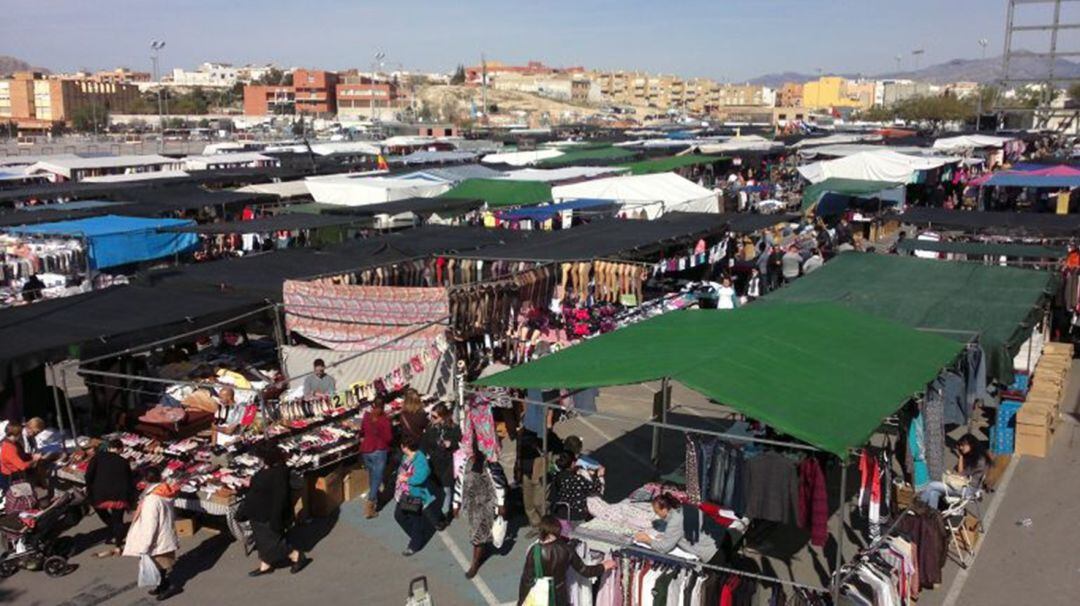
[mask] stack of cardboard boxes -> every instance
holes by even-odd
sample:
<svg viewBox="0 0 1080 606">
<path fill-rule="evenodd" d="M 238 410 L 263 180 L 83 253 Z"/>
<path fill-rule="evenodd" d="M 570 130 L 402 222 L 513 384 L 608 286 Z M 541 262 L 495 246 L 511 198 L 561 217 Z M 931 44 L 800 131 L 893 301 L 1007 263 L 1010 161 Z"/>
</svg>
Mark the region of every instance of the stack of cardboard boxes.
<svg viewBox="0 0 1080 606">
<path fill-rule="evenodd" d="M 1072 363 L 1073 349 L 1072 344 L 1062 343 L 1046 343 L 1044 350 L 1034 370 L 1031 385 L 1024 402 L 1016 416 L 1015 453 L 1023 455 L 1045 457 L 1049 450 L 1055 428 L 1059 418 L 1059 410 L 1068 382 L 1068 374 Z"/>
<path fill-rule="evenodd" d="M 332 515 L 343 503 L 366 495 L 368 487 L 368 473 L 359 463 L 340 466 L 321 475 L 307 477 L 302 489 L 293 493 L 295 501 L 294 510 L 299 517 L 327 517 Z"/>
</svg>

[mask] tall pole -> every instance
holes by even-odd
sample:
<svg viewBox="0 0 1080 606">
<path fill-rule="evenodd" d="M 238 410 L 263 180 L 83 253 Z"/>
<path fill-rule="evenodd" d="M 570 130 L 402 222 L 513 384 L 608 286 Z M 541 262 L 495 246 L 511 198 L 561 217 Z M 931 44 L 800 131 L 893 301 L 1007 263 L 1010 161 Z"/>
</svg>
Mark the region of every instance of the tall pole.
<svg viewBox="0 0 1080 606">
<path fill-rule="evenodd" d="M 162 85 L 159 72 L 159 53 L 165 46 L 165 41 L 151 41 L 152 59 L 154 78 L 157 83 L 157 95 L 159 122 L 159 152 L 163 153 L 165 142 L 163 112 L 163 94 Z"/>
<path fill-rule="evenodd" d="M 483 123 L 487 123 L 487 113 L 488 109 L 487 96 L 487 80 L 488 80 L 485 55 L 482 52 L 481 59 L 482 81 L 482 111 L 481 115 L 484 119 Z"/>
<path fill-rule="evenodd" d="M 980 85 L 977 89 L 977 111 L 975 128 L 978 132 L 981 128 L 981 118 L 983 114 L 983 90 Z M 989 41 L 985 38 L 981 38 L 978 43 L 981 47 L 981 55 L 983 63 L 985 64 L 986 55 L 986 51 Z"/>
<path fill-rule="evenodd" d="M 848 466 L 847 457 L 841 458 L 841 478 L 839 490 L 840 498 L 838 509 L 838 528 L 836 537 L 837 545 L 837 549 L 834 559 L 833 574 L 834 580 L 832 591 L 832 595 L 834 603 L 838 601 L 840 586 L 834 581 L 838 578 L 836 575 L 843 563 L 844 536 L 846 521 L 847 476 Z"/>
</svg>

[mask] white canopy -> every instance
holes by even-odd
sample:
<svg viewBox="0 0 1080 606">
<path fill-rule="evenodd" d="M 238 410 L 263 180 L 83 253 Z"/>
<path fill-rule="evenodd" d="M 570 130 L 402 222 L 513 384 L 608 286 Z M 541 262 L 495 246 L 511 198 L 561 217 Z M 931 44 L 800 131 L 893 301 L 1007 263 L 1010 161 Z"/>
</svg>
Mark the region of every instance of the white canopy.
<svg viewBox="0 0 1080 606">
<path fill-rule="evenodd" d="M 702 144 L 695 147 L 702 154 L 717 154 L 726 152 L 743 151 L 771 151 L 783 149 L 786 146 L 781 142 L 773 141 L 757 135 L 750 135 L 746 136 L 736 136 L 722 142 L 716 143 Z"/>
<path fill-rule="evenodd" d="M 604 176 L 608 176 L 630 171 L 624 167 L 580 167 L 572 166 L 552 169 L 544 169 L 528 168 L 512 171 L 499 178 L 504 180 L 525 181 L 540 181 L 550 183 L 583 180 Z"/>
<path fill-rule="evenodd" d="M 215 154 L 193 155 L 184 158 L 184 165 L 187 170 L 208 170 L 214 168 L 275 166 L 280 163 L 278 159 L 255 152 L 224 152 Z"/>
<path fill-rule="evenodd" d="M 860 180 L 908 183 L 912 181 L 916 172 L 933 169 L 958 160 L 957 158 L 944 157 L 938 158 L 907 155 L 888 150 L 862 152 L 834 160 L 821 161 L 798 167 L 799 172 L 812 183 L 817 183 L 829 178 L 840 178 Z"/>
<path fill-rule="evenodd" d="M 436 182 L 419 179 L 399 179 L 383 177 L 368 177 L 351 176 L 310 177 L 305 180 L 307 188 L 316 202 L 348 206 L 362 206 L 415 197 L 434 197 L 449 190 L 451 185 L 446 182 Z"/>
<path fill-rule="evenodd" d="M 536 164 L 544 160 L 555 158 L 562 156 L 564 152 L 554 149 L 540 149 L 542 150 L 499 153 L 486 155 L 482 160 L 483 163 L 490 164 L 505 164 L 513 166 L 527 166 Z"/>
<path fill-rule="evenodd" d="M 654 219 L 667 212 L 677 211 L 718 213 L 719 209 L 717 194 L 673 173 L 659 173 L 646 175 L 612 177 L 553 187 L 552 196 L 556 202 L 573 199 L 592 199 L 611 200 L 622 205 L 622 210 L 644 210 L 648 219 Z"/>
<path fill-rule="evenodd" d="M 297 180 L 254 184 L 238 188 L 237 192 L 246 193 L 276 195 L 280 198 L 289 198 L 309 195 L 309 191 L 305 179 Z"/>
<path fill-rule="evenodd" d="M 791 146 L 797 149 L 815 146 L 853 143 L 882 141 L 883 137 L 878 134 L 861 134 L 850 133 L 846 134 L 836 134 L 823 137 L 803 139 Z"/>
<path fill-rule="evenodd" d="M 953 137 L 941 138 L 935 140 L 933 147 L 936 149 L 954 150 L 973 149 L 989 147 L 1001 147 L 1006 143 L 1014 139 L 1010 137 L 1005 137 L 975 134 L 977 135 L 965 135 Z"/>
</svg>

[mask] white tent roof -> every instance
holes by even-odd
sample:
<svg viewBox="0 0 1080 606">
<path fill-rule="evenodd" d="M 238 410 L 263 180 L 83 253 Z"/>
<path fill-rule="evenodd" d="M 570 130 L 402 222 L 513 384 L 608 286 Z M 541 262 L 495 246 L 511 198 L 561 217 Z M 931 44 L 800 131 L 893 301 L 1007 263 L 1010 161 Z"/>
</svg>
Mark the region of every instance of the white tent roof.
<svg viewBox="0 0 1080 606">
<path fill-rule="evenodd" d="M 798 149 L 806 147 L 851 143 L 882 141 L 883 137 L 877 134 L 835 134 L 824 137 L 816 138 L 807 138 L 795 143 L 792 147 Z"/>
<path fill-rule="evenodd" d="M 624 167 L 576 167 L 572 166 L 552 169 L 544 169 L 528 168 L 516 170 L 508 173 L 504 176 L 498 178 L 505 180 L 524 181 L 539 181 L 548 183 L 595 178 L 599 176 L 609 176 L 630 170 Z"/>
<path fill-rule="evenodd" d="M 933 145 L 934 149 L 956 150 L 982 148 L 989 147 L 1000 147 L 1015 138 L 984 135 L 965 135 L 953 137 L 940 138 L 936 140 Z"/>
<path fill-rule="evenodd" d="M 807 157 L 823 156 L 834 157 L 845 157 L 863 152 L 871 152 L 887 150 L 905 154 L 918 155 L 933 151 L 928 148 L 922 148 L 915 146 L 886 146 L 864 143 L 849 143 L 818 146 L 803 149 L 799 151 L 800 156 Z"/>
<path fill-rule="evenodd" d="M 163 170 L 159 171 L 125 174 L 107 175 L 83 178 L 81 182 L 94 183 L 114 183 L 131 182 L 152 180 L 185 177 L 189 176 L 189 173 L 179 170 Z"/>
<path fill-rule="evenodd" d="M 717 194 L 673 173 L 660 173 L 656 174 L 613 177 L 554 187 L 551 193 L 556 202 L 572 199 L 594 199 L 611 200 L 621 203 L 625 209 L 644 208 L 650 220 L 670 211 L 719 212 Z"/>
<path fill-rule="evenodd" d="M 799 172 L 812 183 L 817 183 L 829 178 L 841 178 L 863 180 L 907 183 L 911 181 L 917 171 L 933 169 L 958 160 L 958 158 L 943 157 L 939 158 L 906 155 L 889 150 L 860 152 L 846 157 L 833 160 L 821 161 L 798 167 Z"/>
<path fill-rule="evenodd" d="M 489 154 L 482 159 L 482 163 L 491 164 L 505 164 L 513 166 L 529 166 L 545 160 L 563 156 L 564 152 L 553 149 L 543 149 L 541 150 Z"/>
<path fill-rule="evenodd" d="M 288 198 L 304 196 L 310 194 L 307 184 L 305 180 L 288 181 L 264 183 L 245 186 L 237 189 L 236 192 L 246 193 L 274 195 L 282 198 Z"/>
<path fill-rule="evenodd" d="M 261 162 L 277 164 L 278 160 L 273 157 L 254 152 L 237 152 L 235 153 L 221 153 L 205 155 L 192 155 L 184 158 L 185 167 L 189 170 L 196 170 L 205 169 L 211 166 L 230 165 L 247 165 Z"/>
<path fill-rule="evenodd" d="M 736 151 L 770 151 L 778 149 L 782 149 L 786 146 L 781 142 L 773 141 L 757 135 L 750 135 L 733 137 L 723 142 L 698 145 L 696 149 L 703 154 L 712 154 Z"/>
<path fill-rule="evenodd" d="M 142 168 L 174 164 L 179 166 L 183 161 L 155 154 L 143 155 L 102 156 L 86 157 L 65 157 L 53 158 L 37 162 L 26 169 L 28 174 L 47 172 L 58 174 L 70 179 L 74 170 Z"/>
<path fill-rule="evenodd" d="M 399 179 L 383 177 L 340 176 L 332 178 L 309 178 L 305 180 L 309 191 L 316 202 L 349 206 L 361 206 L 415 197 L 434 197 L 449 190 L 451 186 L 448 182 L 435 182 L 418 179 Z"/>
</svg>

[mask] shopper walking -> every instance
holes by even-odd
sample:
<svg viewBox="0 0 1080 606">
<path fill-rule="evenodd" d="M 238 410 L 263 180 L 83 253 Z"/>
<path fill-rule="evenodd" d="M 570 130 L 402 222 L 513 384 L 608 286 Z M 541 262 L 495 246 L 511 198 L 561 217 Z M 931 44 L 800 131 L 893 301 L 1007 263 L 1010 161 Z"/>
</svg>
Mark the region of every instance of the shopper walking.
<svg viewBox="0 0 1080 606">
<path fill-rule="evenodd" d="M 530 526 L 537 528 L 545 510 L 546 496 L 544 489 L 543 477 L 547 472 L 546 458 L 542 454 L 542 441 L 535 433 L 522 427 L 519 434 L 515 476 L 522 489 L 523 504 Z"/>
<path fill-rule="evenodd" d="M 395 484 L 395 495 L 396 503 L 394 518 L 410 538 L 408 544 L 402 555 L 408 557 L 416 553 L 423 545 L 429 526 L 433 527 L 440 522 L 432 506 L 436 500 L 429 487 L 430 475 L 430 468 L 426 455 L 419 450 L 419 445 L 414 442 L 406 442 L 401 445 L 402 457 Z"/>
<path fill-rule="evenodd" d="M 123 443 L 118 439 L 113 438 L 107 444 L 106 449 L 98 453 L 90 460 L 85 473 L 88 500 L 98 516 L 108 529 L 109 535 L 105 542 L 112 548 L 98 553 L 96 557 L 107 557 L 116 556 L 122 553 L 126 534 L 124 520 L 125 512 L 132 509 L 136 495 L 135 483 L 129 463 L 119 454 L 123 449 Z"/>
<path fill-rule="evenodd" d="M 428 458 L 434 480 L 441 498 L 440 512 L 444 519 L 443 526 L 452 511 L 454 484 L 453 454 L 458 449 L 462 436 L 460 428 L 454 423 L 451 412 L 446 405 L 439 403 L 433 410 L 433 420 L 424 433 L 420 448 Z"/>
<path fill-rule="evenodd" d="M 470 527 L 470 541 L 473 547 L 473 554 L 470 567 L 466 573 L 466 578 L 473 578 L 484 560 L 489 546 L 493 540 L 493 530 L 497 516 L 505 520 L 506 512 L 504 503 L 505 485 L 498 485 L 494 475 L 490 469 L 491 465 L 484 460 L 483 456 L 474 445 L 461 481 L 461 496 L 459 509 L 464 511 Z M 455 517 L 460 513 L 456 510 Z M 505 476 L 499 472 L 500 477 Z"/>
<path fill-rule="evenodd" d="M 578 554 L 560 535 L 560 524 L 556 518 L 549 515 L 542 518 L 538 526 L 538 540 L 529 548 L 519 586 L 519 604 L 523 602 L 537 579 L 541 577 L 551 577 L 553 585 L 553 606 L 568 606 L 570 602 L 567 580 L 568 573 L 571 568 L 582 576 L 591 578 L 600 576 L 604 571 L 614 569 L 617 563 L 610 559 L 594 565 L 586 565 Z"/>
<path fill-rule="evenodd" d="M 160 571 L 161 582 L 149 592 L 159 601 L 163 601 L 180 593 L 181 589 L 170 578 L 176 559 L 179 542 L 175 527 L 174 497 L 179 493 L 179 485 L 166 481 L 162 481 L 160 470 L 152 468 L 143 476 L 148 484 L 142 495 L 125 540 L 123 555 L 133 557 L 149 556 Z"/>
<path fill-rule="evenodd" d="M 429 424 L 429 420 L 418 392 L 413 387 L 406 390 L 401 410 L 398 417 L 399 425 L 398 425 L 400 441 L 402 444 L 406 441 L 421 442 L 424 434 Z"/>
<path fill-rule="evenodd" d="M 248 520 L 251 524 L 255 546 L 260 562 L 259 567 L 248 574 L 253 577 L 269 574 L 286 561 L 290 562 L 290 573 L 295 574 L 304 569 L 310 561 L 304 554 L 290 545 L 285 537 L 293 522 L 293 510 L 290 495 L 290 478 L 285 456 L 277 445 L 263 442 L 254 453 L 265 465 L 252 478 L 245 498 L 241 506 L 240 516 Z"/>
<path fill-rule="evenodd" d="M 379 497 L 393 436 L 390 420 L 384 411 L 384 402 L 381 397 L 376 397 L 370 408 L 365 414 L 361 423 L 361 437 L 360 451 L 364 466 L 369 476 L 369 488 L 365 502 L 366 509 L 365 516 L 369 519 L 374 518 L 378 515 Z"/>
</svg>

